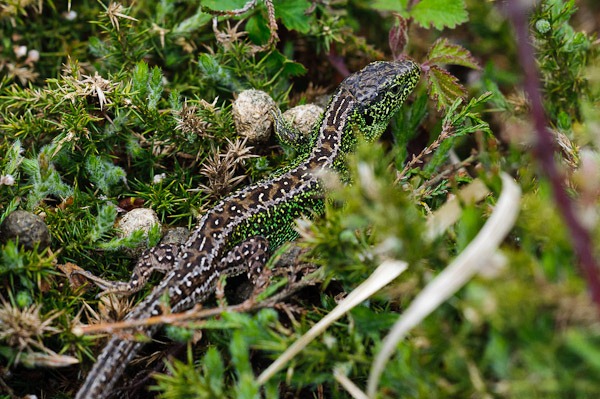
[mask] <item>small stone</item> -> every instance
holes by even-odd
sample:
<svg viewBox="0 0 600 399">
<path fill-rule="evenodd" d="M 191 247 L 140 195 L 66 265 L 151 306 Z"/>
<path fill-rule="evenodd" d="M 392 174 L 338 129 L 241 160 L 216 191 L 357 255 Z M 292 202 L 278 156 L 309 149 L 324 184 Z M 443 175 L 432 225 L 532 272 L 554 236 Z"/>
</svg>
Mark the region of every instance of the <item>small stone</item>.
<svg viewBox="0 0 600 399">
<path fill-rule="evenodd" d="M 285 119 L 305 137 L 309 137 L 313 131 L 315 126 L 319 122 L 324 110 L 322 107 L 314 104 L 307 104 L 305 105 L 300 105 L 287 110 L 282 115 Z"/>
<path fill-rule="evenodd" d="M 117 222 L 116 226 L 119 231 L 119 236 L 121 238 L 130 236 L 135 230 L 143 230 L 146 236 L 149 231 L 154 225 L 158 224 L 160 229 L 160 222 L 154 210 L 147 208 L 137 208 L 131 210 Z M 139 257 L 144 250 L 148 248 L 145 242 L 136 248 L 129 248 L 124 251 L 134 257 Z"/>
<path fill-rule="evenodd" d="M 28 250 L 32 250 L 37 242 L 39 249 L 43 249 L 49 246 L 51 239 L 49 231 L 42 218 L 39 216 L 29 212 L 21 210 L 18 210 L 11 213 L 4 221 L 0 227 L 0 240 L 4 243 L 10 240 L 18 239 L 18 243 Z"/>
<path fill-rule="evenodd" d="M 187 240 L 190 234 L 189 228 L 181 227 L 176 227 L 172 229 L 169 229 L 161 240 L 161 244 L 184 244 Z"/>
<path fill-rule="evenodd" d="M 240 93 L 232 105 L 232 113 L 237 132 L 241 136 L 247 138 L 248 142 L 252 143 L 263 142 L 268 140 L 273 130 L 273 118 L 272 114 L 277 108 L 276 104 L 272 98 L 265 92 L 257 90 L 246 90 Z"/>
</svg>

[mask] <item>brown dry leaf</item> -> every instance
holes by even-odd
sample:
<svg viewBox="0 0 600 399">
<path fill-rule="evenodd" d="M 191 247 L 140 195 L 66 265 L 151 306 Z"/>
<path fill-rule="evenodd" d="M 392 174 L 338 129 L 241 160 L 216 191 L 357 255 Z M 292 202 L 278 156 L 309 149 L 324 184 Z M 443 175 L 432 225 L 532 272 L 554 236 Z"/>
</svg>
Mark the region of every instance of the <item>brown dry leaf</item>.
<svg viewBox="0 0 600 399">
<path fill-rule="evenodd" d="M 83 286 L 87 285 L 88 281 L 85 276 L 88 272 L 72 262 L 68 262 L 64 264 L 57 264 L 58 269 L 64 273 L 68 279 L 70 284 L 71 288 L 77 289 Z M 77 271 L 83 274 L 74 273 L 74 271 Z"/>
</svg>

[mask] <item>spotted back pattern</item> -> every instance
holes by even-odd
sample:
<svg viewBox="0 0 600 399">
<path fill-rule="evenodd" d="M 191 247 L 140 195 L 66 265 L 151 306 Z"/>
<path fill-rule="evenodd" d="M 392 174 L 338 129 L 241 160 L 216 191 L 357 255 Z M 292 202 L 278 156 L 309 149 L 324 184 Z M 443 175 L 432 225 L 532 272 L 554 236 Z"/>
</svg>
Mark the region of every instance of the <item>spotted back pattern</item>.
<svg viewBox="0 0 600 399">
<path fill-rule="evenodd" d="M 368 140 L 376 140 L 385 129 L 391 116 L 396 112 L 418 82 L 420 69 L 413 61 L 374 62 L 344 80 L 333 95 L 316 130 L 309 141 L 312 150 L 308 151 L 291 166 L 276 173 L 270 178 L 240 190 L 223 200 L 201 218 L 193 233 L 176 254 L 161 255 L 161 262 L 171 263 L 170 271 L 154 289 L 126 318 L 132 320 L 160 314 L 166 296 L 173 312 L 182 311 L 202 302 L 213 292 L 219 276 L 238 274 L 253 266 L 265 263 L 268 251 L 295 237 L 294 220 L 302 215 L 312 216 L 321 214 L 324 208 L 320 183 L 314 172 L 323 168 L 331 168 L 340 171 L 344 169 L 344 155 L 353 151 L 359 134 Z M 76 399 L 91 398 L 100 399 L 109 395 L 128 363 L 141 347 L 141 343 L 114 337 L 107 344 L 77 395 Z M 152 336 L 156 327 L 145 327 L 138 330 Z"/>
</svg>

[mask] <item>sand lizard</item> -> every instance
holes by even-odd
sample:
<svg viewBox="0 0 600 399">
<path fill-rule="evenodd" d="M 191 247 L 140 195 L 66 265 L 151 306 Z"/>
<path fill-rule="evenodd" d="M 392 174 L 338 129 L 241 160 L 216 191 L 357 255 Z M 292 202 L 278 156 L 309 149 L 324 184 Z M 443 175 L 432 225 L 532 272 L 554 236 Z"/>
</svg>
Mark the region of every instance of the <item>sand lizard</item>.
<svg viewBox="0 0 600 399">
<path fill-rule="evenodd" d="M 223 200 L 202 217 L 193 233 L 182 247 L 158 246 L 141 257 L 129 282 L 113 284 L 104 289 L 134 292 L 139 290 L 153 269 L 164 270 L 166 275 L 150 294 L 127 315 L 125 319 L 134 320 L 160 315 L 164 296 L 168 297 L 172 313 L 183 311 L 204 300 L 213 293 L 217 281 L 221 275 L 235 275 L 264 265 L 269 251 L 296 237 L 293 221 L 302 215 L 313 216 L 324 212 L 323 194 L 320 182 L 314 172 L 325 168 L 343 172 L 345 155 L 353 151 L 359 136 L 369 141 L 377 139 L 385 129 L 388 123 L 418 82 L 420 69 L 413 61 L 374 62 L 346 78 L 335 91 L 321 119 L 309 141 L 307 150 L 299 152 L 299 157 L 292 165 L 277 172 L 267 179 L 238 191 Z M 77 394 L 76 399 L 96 399 L 108 397 L 128 364 L 144 343 L 114 336 L 107 344 Z M 158 326 L 141 328 L 142 333 L 152 336 Z"/>
</svg>

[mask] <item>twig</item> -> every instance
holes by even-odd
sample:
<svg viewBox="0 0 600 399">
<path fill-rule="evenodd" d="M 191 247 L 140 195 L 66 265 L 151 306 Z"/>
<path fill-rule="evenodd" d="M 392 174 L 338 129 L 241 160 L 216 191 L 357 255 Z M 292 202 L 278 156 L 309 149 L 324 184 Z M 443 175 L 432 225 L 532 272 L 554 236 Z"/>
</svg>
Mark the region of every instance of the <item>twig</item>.
<svg viewBox="0 0 600 399">
<path fill-rule="evenodd" d="M 276 294 L 262 301 L 257 302 L 257 298 L 253 296 L 240 304 L 222 307 L 208 308 L 204 309 L 201 304 L 197 305 L 193 308 L 185 312 L 164 314 L 147 318 L 132 320 L 127 320 L 116 322 L 74 327 L 72 333 L 79 336 L 86 334 L 90 334 L 104 332 L 114 333 L 122 330 L 129 330 L 137 327 L 161 324 L 180 324 L 184 322 L 193 322 L 231 312 L 248 312 L 264 308 L 274 307 L 288 297 L 304 287 L 315 284 L 315 279 L 309 275 L 285 288 L 282 292 Z M 314 276 L 316 272 L 311 274 Z"/>
<path fill-rule="evenodd" d="M 396 184 L 400 182 L 407 174 L 411 169 L 416 167 L 419 164 L 423 163 L 426 156 L 432 153 L 440 146 L 442 142 L 449 138 L 453 137 L 455 130 L 451 123 L 444 123 L 442 130 L 440 134 L 431 144 L 426 147 L 417 155 L 413 155 L 412 159 L 408 161 L 402 171 L 397 174 L 395 181 Z"/>
<path fill-rule="evenodd" d="M 439 173 L 431 179 L 426 181 L 419 186 L 419 191 L 423 191 L 427 189 L 436 185 L 444 179 L 448 178 L 451 175 L 469 165 L 475 161 L 478 157 L 476 155 L 472 155 L 467 158 L 457 163 L 452 164 L 447 168 Z"/>
<path fill-rule="evenodd" d="M 554 199 L 567 227 L 570 232 L 570 239 L 582 273 L 586 278 L 592 299 L 600 311 L 600 278 L 598 274 L 598 267 L 593 254 L 593 246 L 589 232 L 581 223 L 576 214 L 574 205 L 562 183 L 563 177 L 556 165 L 554 159 L 555 151 L 552 134 L 548 128 L 539 85 L 539 78 L 534 55 L 535 51 L 530 41 L 528 30 L 527 13 L 522 4 L 528 4 L 518 0 L 510 0 L 507 6 L 508 15 L 514 27 L 517 43 L 519 61 L 523 69 L 524 79 L 523 85 L 531 105 L 531 117 L 533 121 L 537 137 L 534 148 L 534 153 L 539 163 L 541 171 L 545 174 L 552 186 Z"/>
</svg>

